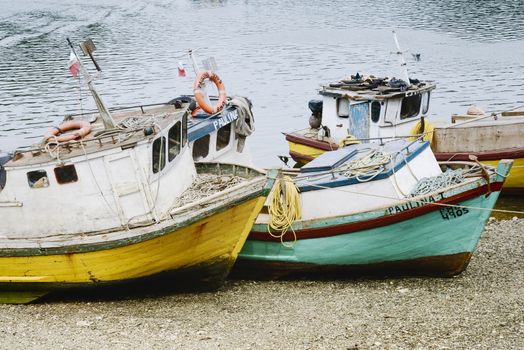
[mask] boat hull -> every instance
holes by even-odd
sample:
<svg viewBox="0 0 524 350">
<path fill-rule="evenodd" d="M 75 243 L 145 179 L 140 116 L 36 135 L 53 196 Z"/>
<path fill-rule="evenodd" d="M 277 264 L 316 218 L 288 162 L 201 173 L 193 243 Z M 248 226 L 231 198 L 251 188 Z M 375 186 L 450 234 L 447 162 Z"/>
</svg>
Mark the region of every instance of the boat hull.
<svg viewBox="0 0 524 350">
<path fill-rule="evenodd" d="M 322 154 L 327 151 L 330 151 L 338 149 L 338 145 L 326 141 L 314 139 L 301 135 L 300 132 L 295 132 L 293 133 L 285 134 L 286 140 L 288 141 L 289 151 L 290 156 L 292 157 L 294 161 L 300 164 L 306 164 Z"/>
<path fill-rule="evenodd" d="M 167 287 L 182 288 L 184 283 L 201 283 L 205 288 L 218 286 L 224 281 L 233 265 L 254 221 L 264 202 L 266 196 L 256 196 L 234 206 L 230 206 L 205 217 L 193 218 L 191 222 L 165 227 L 161 231 L 151 232 L 137 242 L 133 239 L 93 246 L 87 246 L 38 253 L 34 250 L 25 251 L 21 249 L 0 251 L 0 298 L 4 298 L 3 302 L 29 302 L 33 293 L 37 298 L 48 291 L 63 288 L 108 285 L 156 280 L 165 283 Z"/>
<path fill-rule="evenodd" d="M 486 196 L 487 190 L 486 185 L 438 202 L 442 204 L 457 204 L 470 207 L 482 208 L 484 210 L 461 210 L 429 204 L 422 206 L 415 205 L 402 207 L 399 213 L 366 219 L 366 214 L 360 214 L 321 219 L 310 223 L 301 230 L 294 230 L 298 240 L 294 241 L 293 232 L 288 232 L 284 240 L 288 247 L 268 235 L 266 225 L 258 224 L 253 227 L 251 234 L 241 252 L 235 268 L 235 274 L 244 277 L 274 277 L 297 274 L 341 272 L 348 274 L 366 275 L 371 274 L 386 275 L 391 274 L 445 276 L 457 275 L 465 269 L 477 245 L 490 212 L 498 197 L 499 192 L 493 192 Z M 491 190 L 500 190 L 502 183 L 492 183 Z"/>
</svg>

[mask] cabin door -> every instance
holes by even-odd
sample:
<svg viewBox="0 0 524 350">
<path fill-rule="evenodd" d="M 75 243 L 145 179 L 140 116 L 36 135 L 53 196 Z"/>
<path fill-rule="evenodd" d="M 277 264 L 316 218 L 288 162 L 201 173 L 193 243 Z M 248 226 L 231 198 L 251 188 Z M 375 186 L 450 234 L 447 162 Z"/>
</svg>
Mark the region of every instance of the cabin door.
<svg viewBox="0 0 524 350">
<path fill-rule="evenodd" d="M 114 197 L 120 219 L 123 225 L 125 225 L 152 220 L 153 218 L 145 191 L 144 181 L 142 181 L 142 175 L 134 156 L 134 150 L 129 149 L 118 154 L 106 156 L 105 159 L 106 166 Z"/>
<path fill-rule="evenodd" d="M 354 136 L 359 139 L 365 139 L 369 138 L 369 102 L 362 102 L 355 104 L 350 104 L 349 112 L 348 129 L 349 134 Z M 367 140 L 362 142 L 368 142 Z"/>
</svg>

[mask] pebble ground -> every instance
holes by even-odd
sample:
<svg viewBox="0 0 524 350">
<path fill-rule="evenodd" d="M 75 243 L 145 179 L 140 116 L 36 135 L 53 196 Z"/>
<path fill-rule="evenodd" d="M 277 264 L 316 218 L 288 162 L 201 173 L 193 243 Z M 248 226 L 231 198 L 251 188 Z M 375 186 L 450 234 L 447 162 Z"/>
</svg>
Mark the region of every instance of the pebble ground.
<svg viewBox="0 0 524 350">
<path fill-rule="evenodd" d="M 230 281 L 216 293 L 184 293 L 151 297 L 100 297 L 56 299 L 30 305 L 0 305 L 0 348 L 11 349 L 45 348 L 88 349 L 127 349 L 131 348 L 164 349 L 524 349 L 524 219 L 501 221 L 491 220 L 465 273 L 453 278 L 410 278 L 321 281 L 302 280 L 288 281 Z"/>
</svg>

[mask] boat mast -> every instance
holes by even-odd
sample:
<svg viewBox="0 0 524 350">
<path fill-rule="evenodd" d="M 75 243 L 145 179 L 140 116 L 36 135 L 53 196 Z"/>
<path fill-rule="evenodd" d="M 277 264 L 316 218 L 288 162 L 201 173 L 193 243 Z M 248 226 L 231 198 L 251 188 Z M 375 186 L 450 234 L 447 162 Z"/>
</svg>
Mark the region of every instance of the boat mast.
<svg viewBox="0 0 524 350">
<path fill-rule="evenodd" d="M 94 78 L 87 70 L 84 66 L 80 58 L 77 54 L 69 38 L 66 39 L 73 53 L 79 62 L 80 70 L 84 78 L 91 93 L 103 122 L 104 127 L 106 130 L 115 128 L 115 124 L 114 120 L 111 115 L 111 114 L 98 93 L 95 88 L 94 83 L 93 85 Z M 94 51 L 94 44 L 89 40 L 84 43 L 82 48 L 86 47 L 87 53 L 93 62 L 98 72 L 102 72 L 100 68 L 94 59 L 92 55 L 92 51 Z"/>
<path fill-rule="evenodd" d="M 395 31 L 393 30 L 392 32 L 395 43 L 397 50 L 397 51 L 392 53 L 398 54 L 399 60 L 399 64 L 400 62 L 402 80 L 404 80 L 408 85 L 409 87 L 411 84 L 409 78 L 407 67 L 407 64 L 404 58 L 404 52 L 401 50 L 397 36 Z"/>
</svg>

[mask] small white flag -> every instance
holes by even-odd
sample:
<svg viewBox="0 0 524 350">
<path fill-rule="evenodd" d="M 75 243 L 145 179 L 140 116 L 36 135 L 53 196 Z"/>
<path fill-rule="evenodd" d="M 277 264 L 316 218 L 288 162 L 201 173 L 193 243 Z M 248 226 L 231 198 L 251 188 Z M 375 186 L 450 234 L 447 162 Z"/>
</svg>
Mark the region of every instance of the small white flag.
<svg viewBox="0 0 524 350">
<path fill-rule="evenodd" d="M 77 76 L 80 71 L 80 63 L 78 59 L 75 54 L 71 51 L 69 59 L 68 68 L 71 73 L 74 77 L 78 77 Z"/>
</svg>

